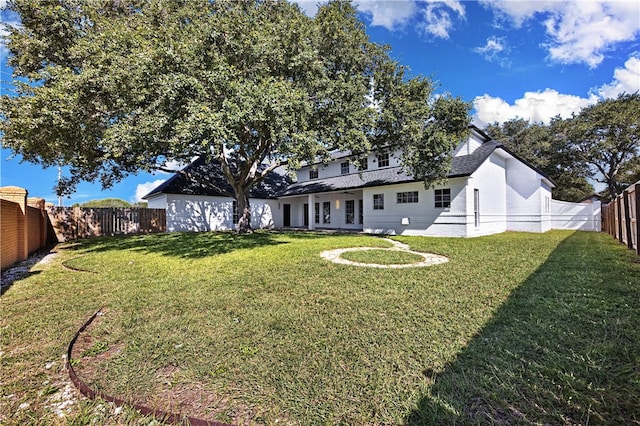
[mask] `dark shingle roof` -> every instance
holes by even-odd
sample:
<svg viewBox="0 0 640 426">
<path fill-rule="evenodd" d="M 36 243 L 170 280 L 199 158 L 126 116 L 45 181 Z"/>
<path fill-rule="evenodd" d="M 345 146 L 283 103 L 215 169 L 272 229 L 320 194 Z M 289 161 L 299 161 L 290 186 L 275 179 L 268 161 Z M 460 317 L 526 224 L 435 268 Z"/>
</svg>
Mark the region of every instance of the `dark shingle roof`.
<svg viewBox="0 0 640 426">
<path fill-rule="evenodd" d="M 414 177 L 404 172 L 400 166 L 366 171 L 321 179 L 317 179 L 293 184 L 277 195 L 280 196 L 290 196 L 324 192 L 338 191 L 411 182 L 417 181 Z M 494 141 L 490 141 L 483 144 L 470 155 L 453 157 L 450 172 L 447 176 L 451 178 L 471 175 L 489 156 L 500 144 Z"/>
<path fill-rule="evenodd" d="M 216 162 L 206 163 L 203 158 L 199 158 L 157 187 L 142 198 L 146 199 L 154 195 L 163 193 L 172 194 L 200 195 L 209 196 L 233 196 L 233 190 L 223 173 L 220 163 Z M 268 174 L 261 182 L 250 189 L 249 197 L 263 199 L 274 198 L 276 194 L 288 186 L 291 182 L 288 177 L 274 171 Z"/>
<path fill-rule="evenodd" d="M 408 174 L 400 167 L 391 167 L 320 179 L 316 179 L 292 184 L 288 176 L 273 171 L 262 181 L 250 190 L 250 197 L 263 199 L 310 194 L 324 192 L 341 191 L 369 187 L 389 185 L 417 181 L 414 177 Z M 213 196 L 233 196 L 233 191 L 222 171 L 219 163 L 215 162 L 207 164 L 203 159 L 199 158 L 184 169 L 173 176 L 144 197 L 145 199 L 159 193 Z M 498 148 L 517 158 L 552 182 L 546 175 L 527 162 L 518 157 L 499 143 L 493 140 L 489 140 L 480 145 L 472 154 L 453 157 L 448 178 L 469 176 L 474 173 L 489 156 Z"/>
</svg>

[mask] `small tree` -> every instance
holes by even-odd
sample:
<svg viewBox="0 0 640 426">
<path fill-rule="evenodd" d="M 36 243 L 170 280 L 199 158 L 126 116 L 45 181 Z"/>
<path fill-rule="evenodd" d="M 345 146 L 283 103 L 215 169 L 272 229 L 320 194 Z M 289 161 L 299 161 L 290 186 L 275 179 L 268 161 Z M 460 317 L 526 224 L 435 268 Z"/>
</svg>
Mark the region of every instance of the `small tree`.
<svg viewBox="0 0 640 426">
<path fill-rule="evenodd" d="M 434 85 L 426 77 L 406 78 L 405 69 L 388 57 L 388 48 L 371 42 L 350 1 L 332 1 L 320 8 L 314 20 L 304 15 L 297 6 L 283 1 L 236 0 L 196 1 L 161 0 L 105 2 L 14 0 L 8 6 L 20 15 L 23 27 L 10 29 L 8 41 L 17 94 L 1 98 L 3 144 L 30 161 L 48 166 L 62 163 L 70 168 L 71 177 L 62 181 L 57 191 L 68 194 L 80 180 L 99 180 L 106 188 L 133 172 L 159 170 L 168 160 L 188 161 L 195 155 L 220 164 L 238 203 L 238 231 L 250 231 L 249 190 L 277 166 L 284 164 L 295 170 L 303 161 L 328 160 L 330 150 L 339 149 L 362 153 L 379 148 L 406 147 L 405 165 L 427 184 L 447 176 L 451 151 L 467 129 L 469 104 L 447 96 L 432 101 Z"/>
</svg>

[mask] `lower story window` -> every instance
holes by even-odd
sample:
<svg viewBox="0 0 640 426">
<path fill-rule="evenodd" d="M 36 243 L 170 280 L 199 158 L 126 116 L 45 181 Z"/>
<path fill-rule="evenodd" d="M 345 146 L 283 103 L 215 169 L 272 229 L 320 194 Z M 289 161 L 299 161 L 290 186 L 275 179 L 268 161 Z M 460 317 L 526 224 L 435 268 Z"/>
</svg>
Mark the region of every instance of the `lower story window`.
<svg viewBox="0 0 640 426">
<path fill-rule="evenodd" d="M 323 202 L 323 223 L 328 224 L 331 222 L 330 213 L 331 206 L 331 202 Z"/>
<path fill-rule="evenodd" d="M 345 204 L 345 208 L 346 214 L 345 223 L 348 224 L 352 224 L 354 223 L 355 215 L 355 204 L 354 200 L 347 200 Z"/>
<path fill-rule="evenodd" d="M 321 223 L 320 222 L 320 203 L 317 203 L 316 201 L 314 208 L 314 222 L 317 224 Z"/>
<path fill-rule="evenodd" d="M 384 208 L 384 194 L 374 194 L 373 197 L 373 209 L 376 210 L 383 210 Z"/>
<path fill-rule="evenodd" d="M 361 199 L 358 200 L 359 208 L 359 224 L 363 224 L 363 200 Z"/>
<path fill-rule="evenodd" d="M 235 224 L 237 224 L 239 220 L 238 208 L 238 204 L 237 201 L 234 200 L 232 206 L 232 222 Z"/>
<path fill-rule="evenodd" d="M 410 203 L 418 203 L 418 191 L 410 191 L 406 192 L 398 192 L 397 195 L 397 203 L 399 204 Z"/>
<path fill-rule="evenodd" d="M 435 208 L 449 208 L 451 203 L 451 193 L 450 188 L 446 188 L 442 189 L 435 189 Z"/>
</svg>

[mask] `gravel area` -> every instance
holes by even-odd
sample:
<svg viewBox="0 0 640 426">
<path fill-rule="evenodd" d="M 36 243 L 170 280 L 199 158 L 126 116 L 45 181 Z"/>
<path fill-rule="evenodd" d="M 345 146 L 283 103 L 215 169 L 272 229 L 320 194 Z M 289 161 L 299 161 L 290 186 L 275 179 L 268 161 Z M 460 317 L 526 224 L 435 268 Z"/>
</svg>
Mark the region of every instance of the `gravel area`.
<svg viewBox="0 0 640 426">
<path fill-rule="evenodd" d="M 58 253 L 50 248 L 46 249 L 42 249 L 36 252 L 27 259 L 21 262 L 15 264 L 3 271 L 2 270 L 0 282 L 0 294 L 5 292 L 13 283 L 15 281 L 28 276 L 32 268 L 37 264 L 46 264 L 51 262 Z"/>
</svg>

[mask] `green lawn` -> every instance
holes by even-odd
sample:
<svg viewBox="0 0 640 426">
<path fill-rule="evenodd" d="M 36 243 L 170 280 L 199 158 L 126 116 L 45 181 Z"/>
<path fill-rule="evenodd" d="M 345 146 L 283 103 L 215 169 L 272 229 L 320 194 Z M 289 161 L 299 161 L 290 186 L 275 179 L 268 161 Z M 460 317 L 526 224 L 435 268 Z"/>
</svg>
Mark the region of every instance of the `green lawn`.
<svg viewBox="0 0 640 426">
<path fill-rule="evenodd" d="M 554 231 L 544 234 L 511 233 L 472 239 L 394 237 L 414 250 L 448 256 L 449 263 L 425 268 L 377 269 L 334 264 L 319 258 L 322 250 L 361 246 L 390 248 L 390 243 L 370 236 L 297 233 L 211 234 L 170 234 L 88 240 L 57 248 L 60 253 L 51 264 L 35 267 L 30 276 L 15 283 L 1 298 L 0 424 L 140 424 L 140 418 L 130 410 L 116 414 L 111 406 L 84 400 L 73 404 L 64 418 L 51 412 L 68 382 L 61 357 L 78 327 L 101 306 L 106 312 L 84 335 L 72 360 L 80 377 L 96 389 L 125 399 L 198 417 L 242 424 L 487 424 L 637 424 L 640 420 L 640 268 L 637 256 L 604 234 Z"/>
</svg>

